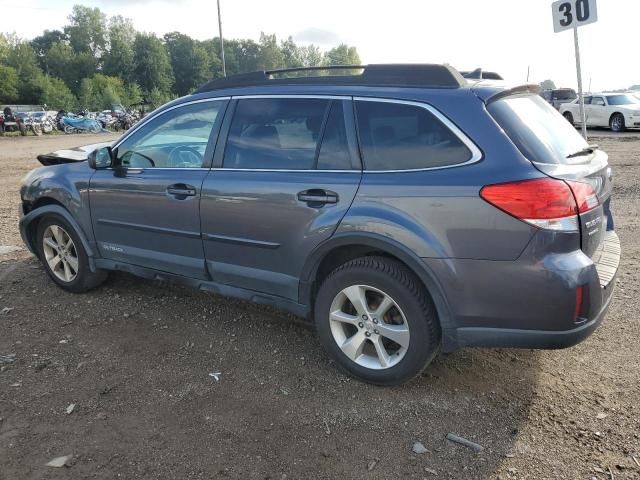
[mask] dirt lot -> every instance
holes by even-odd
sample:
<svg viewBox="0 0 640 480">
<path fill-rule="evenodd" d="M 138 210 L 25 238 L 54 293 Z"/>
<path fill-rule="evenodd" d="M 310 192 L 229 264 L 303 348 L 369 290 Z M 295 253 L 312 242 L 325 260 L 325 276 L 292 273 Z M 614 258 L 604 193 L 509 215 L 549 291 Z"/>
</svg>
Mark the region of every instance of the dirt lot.
<svg viewBox="0 0 640 480">
<path fill-rule="evenodd" d="M 322 352 L 312 330 L 275 311 L 186 289 L 114 274 L 104 286 L 89 294 L 71 295 L 55 287 L 38 264 L 25 250 L 0 254 L 0 312 L 0 341 L 0 354 L 16 354 L 16 363 L 3 366 L 0 375 L 0 479 L 113 478 L 134 479 L 177 478 L 304 479 L 308 478 L 579 479 L 640 479 L 640 289 L 640 136 L 594 139 L 609 153 L 616 180 L 613 208 L 624 253 L 616 294 L 607 321 L 591 338 L 575 348 L 561 351 L 466 350 L 437 359 L 421 378 L 401 387 L 379 389 L 343 376 Z M 16 226 L 19 179 L 36 164 L 35 154 L 101 140 L 106 136 L 83 136 L 0 138 L 0 246 L 22 246 Z M 479 454 L 444 439 L 450 431 L 484 446 Z M 74 455 L 66 468 L 44 467 L 49 460 L 64 455 Z M 430 451 L 420 456 L 411 451 L 418 440 Z M 219 381 L 208 374 L 220 372 Z"/>
</svg>

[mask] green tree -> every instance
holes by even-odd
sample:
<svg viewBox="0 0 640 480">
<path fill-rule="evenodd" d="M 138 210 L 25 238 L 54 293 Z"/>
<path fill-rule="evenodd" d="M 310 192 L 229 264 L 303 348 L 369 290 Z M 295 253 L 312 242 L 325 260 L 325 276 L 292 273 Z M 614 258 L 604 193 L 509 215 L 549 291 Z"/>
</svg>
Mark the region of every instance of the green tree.
<svg viewBox="0 0 640 480">
<path fill-rule="evenodd" d="M 129 81 L 133 78 L 134 62 L 134 58 L 133 45 L 136 33 L 133 25 L 130 19 L 126 19 L 121 16 L 113 16 L 109 22 L 109 49 L 103 58 L 103 71 L 105 75 L 121 77 L 124 81 Z"/>
<path fill-rule="evenodd" d="M 37 81 L 42 74 L 42 72 L 39 67 L 36 55 L 30 43 L 24 42 L 18 42 L 10 51 L 6 61 L 7 65 L 14 69 L 18 77 L 18 102 L 38 104 L 40 100 L 40 91 L 37 85 Z"/>
<path fill-rule="evenodd" d="M 174 87 L 174 92 L 181 96 L 185 95 L 212 77 L 211 70 L 211 57 L 206 48 L 186 35 L 176 32 L 165 34 L 164 39 L 168 51 L 175 80 Z"/>
<path fill-rule="evenodd" d="M 138 103 L 143 102 L 144 98 L 143 93 L 140 87 L 137 83 L 133 82 L 125 85 L 125 97 L 122 102 L 127 107 Z"/>
<path fill-rule="evenodd" d="M 304 67 L 308 67 L 321 66 L 323 62 L 323 55 L 319 47 L 312 44 L 307 46 L 299 48 L 301 60 Z"/>
<path fill-rule="evenodd" d="M 84 78 L 81 82 L 78 100 L 81 107 L 91 110 L 102 110 L 108 108 L 111 103 L 123 103 L 127 96 L 127 92 L 123 81 L 117 77 L 111 77 L 100 74 L 96 74 L 90 78 Z"/>
<path fill-rule="evenodd" d="M 57 77 L 62 78 L 70 89 L 75 92 L 79 92 L 80 84 L 83 78 L 90 77 L 97 71 L 98 65 L 97 59 L 89 52 L 75 53 L 70 45 L 64 42 L 55 42 L 46 54 L 46 61 L 50 75 Z"/>
<path fill-rule="evenodd" d="M 107 41 L 106 15 L 97 8 L 92 8 L 80 5 L 75 5 L 72 10 L 71 14 L 68 18 L 71 23 L 64 27 L 64 31 L 67 36 L 74 51 L 78 53 L 89 53 L 97 58 L 101 56 L 106 49 Z"/>
<path fill-rule="evenodd" d="M 267 35 L 261 32 L 259 44 L 259 60 L 258 64 L 260 70 L 269 70 L 283 68 L 285 65 L 285 58 L 282 51 L 277 44 L 277 39 L 275 34 Z"/>
<path fill-rule="evenodd" d="M 40 67 L 45 73 L 49 73 L 49 68 L 47 62 L 47 53 L 55 43 L 63 41 L 65 39 L 65 35 L 60 30 L 45 30 L 43 34 L 35 38 L 30 42 L 37 55 Z"/>
<path fill-rule="evenodd" d="M 546 79 L 539 84 L 542 90 L 552 90 L 556 88 L 556 87 L 555 83 L 551 80 L 550 79 Z"/>
<path fill-rule="evenodd" d="M 157 88 L 153 88 L 148 92 L 144 95 L 144 101 L 149 104 L 154 108 L 156 108 L 162 105 L 170 100 L 171 96 Z"/>
<path fill-rule="evenodd" d="M 283 63 L 286 68 L 304 67 L 304 52 L 301 48 L 296 45 L 291 36 L 285 41 L 281 42 L 281 47 L 280 47 L 283 59 Z"/>
<path fill-rule="evenodd" d="M 39 104 L 46 104 L 48 109 L 61 110 L 59 109 L 70 110 L 77 106 L 77 99 L 62 79 L 45 75 L 41 75 L 35 82 L 40 91 L 40 99 Z"/>
<path fill-rule="evenodd" d="M 0 104 L 5 103 L 14 103 L 18 98 L 18 83 L 19 81 L 17 71 L 12 67 L 0 64 Z"/>
<path fill-rule="evenodd" d="M 325 53 L 323 63 L 326 65 L 360 65 L 361 61 L 356 49 L 356 47 L 351 47 L 345 44 L 341 44 Z"/>
<path fill-rule="evenodd" d="M 138 33 L 134 42 L 134 62 L 135 66 L 134 71 L 136 81 L 145 92 L 150 92 L 155 89 L 162 93 L 169 96 L 173 82 L 173 74 L 168 54 L 164 45 L 155 35 Z"/>
</svg>

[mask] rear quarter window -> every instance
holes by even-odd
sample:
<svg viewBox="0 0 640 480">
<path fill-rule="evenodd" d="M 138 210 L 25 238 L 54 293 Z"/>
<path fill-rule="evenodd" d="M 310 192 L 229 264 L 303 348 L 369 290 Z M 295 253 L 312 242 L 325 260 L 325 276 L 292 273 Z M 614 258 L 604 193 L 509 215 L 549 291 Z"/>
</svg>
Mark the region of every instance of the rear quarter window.
<svg viewBox="0 0 640 480">
<path fill-rule="evenodd" d="M 532 94 L 506 97 L 488 104 L 487 109 L 511 140 L 526 158 L 534 162 L 544 163 L 567 164 L 584 161 L 584 157 L 571 159 L 566 157 L 585 148 L 589 145 L 572 125 L 556 110 L 539 96 Z"/>
<path fill-rule="evenodd" d="M 366 170 L 373 170 L 377 171 L 423 169 L 457 165 L 470 161 L 473 155 L 470 149 L 449 127 L 423 106 L 390 101 L 358 100 L 356 104 L 356 114 L 364 162 Z"/>
</svg>

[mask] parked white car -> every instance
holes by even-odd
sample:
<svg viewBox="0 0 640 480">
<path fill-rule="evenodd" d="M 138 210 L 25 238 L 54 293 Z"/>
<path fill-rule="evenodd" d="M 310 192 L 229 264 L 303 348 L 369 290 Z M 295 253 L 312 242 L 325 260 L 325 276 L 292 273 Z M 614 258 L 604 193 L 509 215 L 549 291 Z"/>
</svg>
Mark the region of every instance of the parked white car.
<svg viewBox="0 0 640 480">
<path fill-rule="evenodd" d="M 609 127 L 612 131 L 619 132 L 623 131 L 627 128 L 640 128 L 640 99 L 634 95 L 626 93 L 602 93 L 600 94 L 592 94 L 584 98 L 586 119 L 587 126 L 604 127 Z M 577 99 L 572 102 L 561 105 L 559 111 L 569 122 L 575 125 L 581 125 L 579 100 Z"/>
</svg>

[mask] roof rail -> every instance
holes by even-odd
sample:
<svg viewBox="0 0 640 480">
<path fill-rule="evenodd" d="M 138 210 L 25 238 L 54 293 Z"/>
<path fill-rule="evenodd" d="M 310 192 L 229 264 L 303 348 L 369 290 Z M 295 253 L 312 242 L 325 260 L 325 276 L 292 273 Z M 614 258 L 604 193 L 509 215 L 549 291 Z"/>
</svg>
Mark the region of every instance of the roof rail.
<svg viewBox="0 0 640 480">
<path fill-rule="evenodd" d="M 495 72 L 486 71 L 481 68 L 477 68 L 472 71 L 462 71 L 460 72 L 464 78 L 471 79 L 478 79 L 499 80 L 503 80 L 503 77 L 499 74 Z"/>
<path fill-rule="evenodd" d="M 348 85 L 371 86 L 398 86 L 440 88 L 458 88 L 466 85 L 466 81 L 457 70 L 448 65 L 432 64 L 373 64 L 369 65 L 336 65 L 320 67 L 305 67 L 253 72 L 225 77 L 212 80 L 200 87 L 193 93 L 198 93 L 227 88 L 270 85 Z M 311 76 L 289 75 L 306 72 L 341 72 L 337 74 L 317 75 Z"/>
</svg>

